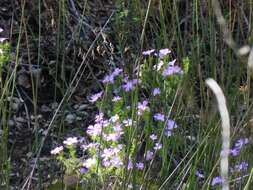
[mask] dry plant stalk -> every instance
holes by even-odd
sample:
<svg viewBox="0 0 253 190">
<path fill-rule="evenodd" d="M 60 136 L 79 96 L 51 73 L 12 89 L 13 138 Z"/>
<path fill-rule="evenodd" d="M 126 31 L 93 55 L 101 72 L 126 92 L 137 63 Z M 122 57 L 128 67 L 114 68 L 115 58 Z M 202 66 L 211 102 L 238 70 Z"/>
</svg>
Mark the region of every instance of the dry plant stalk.
<svg viewBox="0 0 253 190">
<path fill-rule="evenodd" d="M 215 80 L 214 80 L 210 78 L 206 80 L 206 85 L 212 90 L 216 97 L 218 105 L 218 107 L 222 122 L 222 148 L 220 156 L 221 156 L 220 165 L 220 172 L 222 179 L 222 190 L 229 190 L 228 176 L 229 166 L 229 159 L 228 161 L 230 146 L 230 122 L 229 115 L 224 94 L 223 94 L 222 90 Z"/>
</svg>

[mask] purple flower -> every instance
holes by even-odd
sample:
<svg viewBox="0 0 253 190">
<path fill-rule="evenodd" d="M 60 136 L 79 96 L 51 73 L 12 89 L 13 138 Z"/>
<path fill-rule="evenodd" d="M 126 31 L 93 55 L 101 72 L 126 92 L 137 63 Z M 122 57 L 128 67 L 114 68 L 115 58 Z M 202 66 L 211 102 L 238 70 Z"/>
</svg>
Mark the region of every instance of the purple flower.
<svg viewBox="0 0 253 190">
<path fill-rule="evenodd" d="M 154 65 L 153 68 L 155 70 L 160 71 L 164 64 L 164 63 L 161 59 L 158 64 Z"/>
<path fill-rule="evenodd" d="M 217 176 L 213 178 L 211 184 L 213 186 L 218 185 L 216 184 L 221 184 L 223 181 L 221 177 L 219 176 Z"/>
<path fill-rule="evenodd" d="M 160 150 L 162 148 L 162 144 L 158 143 L 155 143 L 154 150 Z"/>
<path fill-rule="evenodd" d="M 4 41 L 8 39 L 6 38 L 0 38 L 0 43 L 4 42 Z"/>
<path fill-rule="evenodd" d="M 240 139 L 236 141 L 235 146 L 235 148 L 242 149 L 244 145 L 248 144 L 249 142 L 248 138 L 243 138 L 245 139 Z"/>
<path fill-rule="evenodd" d="M 133 123 L 132 119 L 125 119 L 127 120 L 123 120 L 123 124 L 126 126 L 132 126 Z"/>
<path fill-rule="evenodd" d="M 105 159 L 102 160 L 102 163 L 104 167 L 109 167 L 111 164 L 110 160 L 105 158 Z"/>
<path fill-rule="evenodd" d="M 113 97 L 112 101 L 115 102 L 120 101 L 122 98 L 120 96 L 116 96 L 114 97 Z"/>
<path fill-rule="evenodd" d="M 165 77 L 175 74 L 182 74 L 183 73 L 182 69 L 178 66 L 177 65 L 175 66 L 167 66 L 167 68 L 163 71 L 162 75 Z"/>
<path fill-rule="evenodd" d="M 114 155 L 114 150 L 111 148 L 105 148 L 103 151 L 102 155 L 100 156 L 103 158 L 108 159 Z"/>
<path fill-rule="evenodd" d="M 102 112 L 98 113 L 95 117 L 95 122 L 101 122 L 103 120 L 104 114 Z"/>
<path fill-rule="evenodd" d="M 118 121 L 119 119 L 119 117 L 117 113 L 116 115 L 115 115 L 110 118 L 110 122 L 113 122 L 114 123 Z"/>
<path fill-rule="evenodd" d="M 195 173 L 197 177 L 202 178 L 204 178 L 204 175 L 197 170 Z"/>
<path fill-rule="evenodd" d="M 152 160 L 154 153 L 153 152 L 148 150 L 146 153 L 145 159 L 148 160 L 146 161 Z"/>
<path fill-rule="evenodd" d="M 153 134 L 151 136 L 150 134 L 150 139 L 154 141 L 157 139 L 157 135 Z"/>
<path fill-rule="evenodd" d="M 249 142 L 248 138 L 243 138 L 238 140 L 234 143 L 236 144 L 234 146 L 231 150 L 230 148 L 230 154 L 233 156 L 238 156 L 240 154 L 240 150 L 247 144 L 249 143 Z"/>
<path fill-rule="evenodd" d="M 102 125 L 97 123 L 98 124 L 93 125 L 89 125 L 87 129 L 87 134 L 89 134 L 91 136 L 95 137 L 100 135 L 102 131 Z"/>
<path fill-rule="evenodd" d="M 121 160 L 118 156 L 114 156 L 113 158 L 112 156 L 111 163 L 113 166 L 118 168 L 122 166 L 123 164 L 123 162 Z"/>
<path fill-rule="evenodd" d="M 172 131 L 170 130 L 165 130 L 164 133 L 165 136 L 170 137 L 172 135 Z"/>
<path fill-rule="evenodd" d="M 90 143 L 87 145 L 81 145 L 81 148 L 84 150 L 95 148 L 98 148 L 99 147 L 99 143 Z"/>
<path fill-rule="evenodd" d="M 235 169 L 239 172 L 240 171 L 246 171 L 248 167 L 248 163 L 244 161 L 241 162 L 235 165 Z"/>
<path fill-rule="evenodd" d="M 166 129 L 169 130 L 173 130 L 174 128 L 178 128 L 178 126 L 174 120 L 168 119 L 167 124 L 167 125 Z"/>
<path fill-rule="evenodd" d="M 133 168 L 133 165 L 131 160 L 129 158 L 128 163 L 127 169 L 129 170 Z"/>
<path fill-rule="evenodd" d="M 84 167 L 88 169 L 94 165 L 96 164 L 96 159 L 94 158 L 90 158 L 86 160 L 85 160 L 83 164 L 83 168 Z"/>
<path fill-rule="evenodd" d="M 123 89 L 127 92 L 128 92 L 134 89 L 136 84 L 137 84 L 137 79 L 132 79 L 134 80 L 129 80 L 125 82 L 126 83 L 122 85 Z"/>
<path fill-rule="evenodd" d="M 103 84 L 109 83 L 113 84 L 114 82 L 114 75 L 110 74 L 111 75 L 106 75 L 103 80 L 102 82 L 105 83 Z"/>
<path fill-rule="evenodd" d="M 80 169 L 80 173 L 83 174 L 84 174 L 88 172 L 88 169 L 84 167 L 81 167 Z"/>
<path fill-rule="evenodd" d="M 95 94 L 90 97 L 89 101 L 93 103 L 97 101 L 98 99 L 102 97 L 103 93 L 103 91 L 100 92 Z"/>
<path fill-rule="evenodd" d="M 155 50 L 156 49 L 152 49 L 150 50 L 144 51 L 143 50 L 142 55 L 147 56 L 152 54 Z"/>
<path fill-rule="evenodd" d="M 116 133 L 111 133 L 107 135 L 104 134 L 104 139 L 107 141 L 111 141 L 115 142 L 118 141 L 123 133 L 124 132 L 114 132 Z"/>
<path fill-rule="evenodd" d="M 159 58 L 162 59 L 167 55 L 172 52 L 170 51 L 172 50 L 167 49 L 169 48 L 163 48 L 165 49 L 160 49 L 159 52 Z M 157 54 L 156 53 L 156 55 L 157 55 Z"/>
<path fill-rule="evenodd" d="M 4 31 L 2 30 L 4 29 L 0 28 L 0 33 Z"/>
<path fill-rule="evenodd" d="M 146 105 L 148 105 L 148 101 L 144 100 L 143 102 L 138 102 L 137 108 L 138 108 L 137 114 L 140 115 L 142 115 L 143 112 L 148 111 L 149 111 L 149 107 Z"/>
<path fill-rule="evenodd" d="M 63 150 L 63 146 L 59 146 L 59 147 L 54 148 L 56 149 L 51 150 L 51 152 L 50 153 L 54 155 L 58 154 Z"/>
<path fill-rule="evenodd" d="M 78 142 L 78 141 L 77 137 L 71 137 L 67 138 L 64 142 L 63 140 L 63 144 L 70 145 L 68 146 L 75 144 L 79 143 Z"/>
<path fill-rule="evenodd" d="M 240 153 L 240 149 L 236 148 L 232 148 L 234 149 L 230 149 L 230 154 L 233 156 L 238 156 Z"/>
<path fill-rule="evenodd" d="M 161 92 L 159 88 L 154 88 L 152 92 L 152 95 L 155 96 L 160 94 Z"/>
<path fill-rule="evenodd" d="M 155 113 L 157 114 L 153 114 L 155 115 L 153 116 L 156 121 L 164 121 L 165 119 L 165 118 L 164 114 L 159 113 Z"/>
<path fill-rule="evenodd" d="M 168 62 L 168 66 L 173 66 L 171 67 L 175 66 L 176 59 L 173 60 Z"/>
<path fill-rule="evenodd" d="M 138 162 L 137 164 L 136 162 L 136 168 L 140 170 L 143 170 L 144 168 L 144 164 L 142 162 Z"/>
<path fill-rule="evenodd" d="M 113 76 L 115 77 L 119 75 L 123 70 L 124 69 L 116 68 L 115 69 L 112 73 Z"/>
</svg>

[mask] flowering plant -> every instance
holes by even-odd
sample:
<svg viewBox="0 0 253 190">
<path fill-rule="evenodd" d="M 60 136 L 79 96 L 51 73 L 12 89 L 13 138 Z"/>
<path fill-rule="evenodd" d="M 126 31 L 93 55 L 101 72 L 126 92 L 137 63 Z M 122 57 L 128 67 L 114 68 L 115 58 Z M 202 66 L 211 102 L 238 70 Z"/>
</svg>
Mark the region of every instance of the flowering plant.
<svg viewBox="0 0 253 190">
<path fill-rule="evenodd" d="M 157 157 L 162 158 L 162 165 L 161 172 L 165 168 L 168 161 L 167 151 L 172 137 L 175 133 L 178 126 L 175 120 L 171 118 L 172 98 L 183 77 L 188 71 L 188 62 L 184 60 L 183 69 L 177 64 L 175 59 L 170 61 L 170 50 L 166 48 L 158 51 L 154 50 L 143 51 L 144 60 L 136 72 L 129 75 L 123 69 L 119 68 L 114 69 L 110 74 L 105 76 L 102 82 L 105 86 L 105 90 L 97 93 L 89 97 L 89 101 L 97 106 L 99 111 L 94 120 L 94 124 L 88 126 L 86 133 L 90 139 L 91 143 L 79 143 L 83 153 L 83 157 L 77 159 L 75 156 L 74 145 L 78 144 L 78 139 L 74 138 L 69 138 L 63 142 L 68 147 L 70 154 L 70 158 L 74 160 L 76 168 L 72 167 L 63 156 L 63 147 L 61 146 L 51 151 L 52 154 L 58 154 L 58 160 L 64 163 L 65 167 L 70 167 L 65 171 L 71 171 L 79 167 L 78 175 L 83 176 L 85 180 L 95 175 L 103 182 L 106 177 L 119 176 L 122 181 L 114 182 L 121 184 L 125 181 L 125 185 L 130 185 L 134 180 L 136 184 L 142 180 L 143 176 L 150 166 L 150 162 Z M 135 174 L 129 176 L 129 172 Z"/>
</svg>

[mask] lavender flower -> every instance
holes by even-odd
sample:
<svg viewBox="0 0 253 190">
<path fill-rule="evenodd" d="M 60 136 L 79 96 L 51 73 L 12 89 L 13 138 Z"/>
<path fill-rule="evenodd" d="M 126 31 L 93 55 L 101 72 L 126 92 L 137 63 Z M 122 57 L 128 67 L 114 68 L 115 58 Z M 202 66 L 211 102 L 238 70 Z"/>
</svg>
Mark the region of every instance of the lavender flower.
<svg viewBox="0 0 253 190">
<path fill-rule="evenodd" d="M 151 49 L 151 50 L 144 51 L 143 50 L 142 55 L 146 56 L 151 55 L 154 51 L 155 53 L 155 49 Z"/>
<path fill-rule="evenodd" d="M 106 141 L 111 141 L 115 142 L 118 141 L 123 133 L 124 132 L 118 132 L 114 133 L 111 133 L 107 135 L 105 133 L 104 136 L 103 136 Z"/>
<path fill-rule="evenodd" d="M 248 138 L 243 138 L 245 139 L 240 139 L 236 141 L 235 146 L 235 148 L 242 149 L 244 145 L 248 144 L 249 142 Z"/>
<path fill-rule="evenodd" d="M 80 169 L 80 173 L 83 174 L 84 174 L 88 172 L 88 169 L 84 167 L 81 167 Z"/>
<path fill-rule="evenodd" d="M 170 51 L 172 50 L 167 49 L 169 48 L 163 48 L 165 49 L 160 49 L 159 52 L 159 58 L 162 59 L 167 55 L 172 52 Z M 156 53 L 155 55 L 157 55 Z"/>
<path fill-rule="evenodd" d="M 165 136 L 170 137 L 172 135 L 172 131 L 170 130 L 165 129 L 164 134 Z"/>
<path fill-rule="evenodd" d="M 195 173 L 197 177 L 202 178 L 204 178 L 204 175 L 197 170 Z"/>
<path fill-rule="evenodd" d="M 122 98 L 120 96 L 116 96 L 114 97 L 113 97 L 112 101 L 115 102 L 120 101 Z"/>
<path fill-rule="evenodd" d="M 81 148 L 84 150 L 96 148 L 98 148 L 100 144 L 98 143 L 90 143 L 87 145 L 81 145 Z"/>
<path fill-rule="evenodd" d="M 178 66 L 177 65 L 175 66 L 170 66 L 168 65 L 166 69 L 163 71 L 162 75 L 165 77 L 175 74 L 182 74 L 183 73 L 182 69 Z"/>
<path fill-rule="evenodd" d="M 133 124 L 133 123 L 132 119 L 125 119 L 127 120 L 123 120 L 123 124 L 126 126 L 132 126 Z"/>
<path fill-rule="evenodd" d="M 119 119 L 119 115 L 117 113 L 116 115 L 112 116 L 109 121 L 114 123 L 118 121 Z"/>
<path fill-rule="evenodd" d="M 178 128 L 178 126 L 174 120 L 168 119 L 167 124 L 167 125 L 166 129 L 169 130 L 173 130 L 174 128 Z"/>
<path fill-rule="evenodd" d="M 59 146 L 59 147 L 54 148 L 56 149 L 51 150 L 51 152 L 50 153 L 54 155 L 58 154 L 63 150 L 63 146 Z"/>
<path fill-rule="evenodd" d="M 157 135 L 153 134 L 151 136 L 150 134 L 150 139 L 154 141 L 157 139 Z"/>
<path fill-rule="evenodd" d="M 119 75 L 120 75 L 120 74 L 123 70 L 124 69 L 116 68 L 115 69 L 112 73 L 113 76 L 115 77 Z"/>
<path fill-rule="evenodd" d="M 114 82 L 114 75 L 112 74 L 108 74 L 110 75 L 106 75 L 103 80 L 102 82 L 105 83 L 103 84 L 109 83 L 113 84 Z"/>
<path fill-rule="evenodd" d="M 165 119 L 165 118 L 164 114 L 159 113 L 155 113 L 157 114 L 153 114 L 155 115 L 153 116 L 156 121 L 164 121 Z"/>
<path fill-rule="evenodd" d="M 97 101 L 98 99 L 102 97 L 103 93 L 103 91 L 100 92 L 95 94 L 90 97 L 89 101 L 93 103 Z"/>
<path fill-rule="evenodd" d="M 105 148 L 103 151 L 102 155 L 100 156 L 103 158 L 107 159 L 111 158 L 114 154 L 114 152 L 113 148 Z"/>
<path fill-rule="evenodd" d="M 142 162 L 138 162 L 137 164 L 136 162 L 136 168 L 140 170 L 143 170 L 144 168 L 144 164 Z"/>
<path fill-rule="evenodd" d="M 6 38 L 0 38 L 0 43 L 4 42 L 4 41 L 8 39 Z"/>
<path fill-rule="evenodd" d="M 90 158 L 86 160 L 83 162 L 83 167 L 87 168 L 88 169 L 92 167 L 92 166 L 96 164 L 96 159 L 94 158 Z"/>
<path fill-rule="evenodd" d="M 122 166 L 123 164 L 123 163 L 119 157 L 118 156 L 114 156 L 111 160 L 111 164 L 115 167 L 118 168 Z"/>
<path fill-rule="evenodd" d="M 176 59 L 173 60 L 168 62 L 168 66 L 172 66 L 171 67 L 175 66 Z"/>
<path fill-rule="evenodd" d="M 78 141 L 77 137 L 71 137 L 67 138 L 64 142 L 63 140 L 63 144 L 65 144 L 70 146 L 78 143 Z"/>
<path fill-rule="evenodd" d="M 155 143 L 154 150 L 160 150 L 162 148 L 162 144 L 158 143 Z"/>
<path fill-rule="evenodd" d="M 149 111 L 149 107 L 146 105 L 148 105 L 148 101 L 144 100 L 143 102 L 138 102 L 137 109 L 138 107 L 137 115 L 142 115 L 143 112 L 148 111 Z"/>
<path fill-rule="evenodd" d="M 248 163 L 244 161 L 241 162 L 235 165 L 235 169 L 239 172 L 240 171 L 246 171 L 248 167 Z"/>
<path fill-rule="evenodd" d="M 236 148 L 232 148 L 234 149 L 230 149 L 230 154 L 233 156 L 238 156 L 240 153 L 240 149 Z"/>
<path fill-rule="evenodd" d="M 133 165 L 131 159 L 128 160 L 127 170 L 129 170 L 133 168 Z"/>
<path fill-rule="evenodd" d="M 153 152 L 148 150 L 146 153 L 145 159 L 148 160 L 146 161 L 152 160 L 154 153 Z"/>
<path fill-rule="evenodd" d="M 95 122 L 99 122 L 103 121 L 104 114 L 102 112 L 98 113 L 95 117 Z"/>
<path fill-rule="evenodd" d="M 239 155 L 241 150 L 245 145 L 249 143 L 249 142 L 248 138 L 246 138 L 242 139 L 244 138 L 237 140 L 233 148 L 231 149 L 230 150 L 230 154 L 233 156 L 237 156 Z"/>
<path fill-rule="evenodd" d="M 152 92 L 152 95 L 155 96 L 160 94 L 161 92 L 159 88 L 154 88 Z"/>
<path fill-rule="evenodd" d="M 213 186 L 218 185 L 216 184 L 221 184 L 223 180 L 222 179 L 220 176 L 217 176 L 213 178 L 211 184 Z"/>
<path fill-rule="evenodd" d="M 104 159 L 103 158 L 102 163 L 104 167 L 108 167 L 111 166 L 111 163 L 109 159 Z"/>
<path fill-rule="evenodd" d="M 153 69 L 157 71 L 160 71 L 164 64 L 165 63 L 161 60 L 160 59 L 159 63 L 153 66 Z"/>
<path fill-rule="evenodd" d="M 94 125 L 89 125 L 86 132 L 91 136 L 95 137 L 100 135 L 102 131 L 102 127 L 100 123 L 99 125 L 98 123 Z"/>
<path fill-rule="evenodd" d="M 136 84 L 137 84 L 137 79 L 132 79 L 134 80 L 129 80 L 125 82 L 126 83 L 122 85 L 123 89 L 127 92 L 128 92 L 134 89 Z"/>
</svg>

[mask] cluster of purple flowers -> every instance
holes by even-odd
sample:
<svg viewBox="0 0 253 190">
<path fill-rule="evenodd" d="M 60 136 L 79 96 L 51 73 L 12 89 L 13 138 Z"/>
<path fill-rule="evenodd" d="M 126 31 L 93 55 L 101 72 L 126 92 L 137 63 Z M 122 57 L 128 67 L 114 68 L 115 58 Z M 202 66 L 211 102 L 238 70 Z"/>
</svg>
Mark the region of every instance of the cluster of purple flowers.
<svg viewBox="0 0 253 190">
<path fill-rule="evenodd" d="M 154 52 L 154 55 L 160 58 L 161 59 L 162 59 L 167 55 L 171 53 L 171 52 L 172 51 L 167 48 L 163 48 L 165 49 L 160 49 L 157 53 L 155 49 L 147 50 L 142 52 L 142 55 L 145 56 L 149 56 L 153 54 Z"/>
<path fill-rule="evenodd" d="M 123 166 L 123 162 L 119 155 L 120 151 L 122 150 L 123 146 L 122 144 L 118 144 L 116 147 L 112 147 L 112 146 L 108 148 L 105 148 L 102 153 L 101 155 L 102 159 L 102 163 L 104 167 L 114 167 L 118 168 L 122 166 Z"/>
<path fill-rule="evenodd" d="M 136 136 L 140 137 L 139 130 L 141 129 L 136 127 L 137 121 L 134 120 L 135 116 L 131 119 L 128 118 L 131 113 L 128 105 L 128 100 L 125 102 L 125 98 L 128 98 L 128 93 L 125 97 L 126 93 L 132 91 L 142 82 L 141 79 L 136 79 L 135 76 L 130 77 L 123 74 L 123 69 L 117 68 L 104 77 L 102 81 L 104 85 L 113 84 L 114 91 L 113 89 L 112 105 L 122 105 L 116 102 L 123 102 L 125 106 L 126 114 L 121 112 L 117 112 L 110 110 L 104 113 L 100 111 L 95 117 L 95 122 L 87 127 L 86 132 L 92 140 L 93 142 L 88 143 L 84 141 L 80 142 L 77 137 L 69 137 L 62 143 L 68 147 L 75 147 L 78 142 L 82 150 L 86 152 L 89 157 L 84 159 L 82 157 L 82 164 L 79 172 L 83 174 L 90 171 L 95 171 L 96 166 L 102 167 L 102 171 L 106 171 L 108 167 L 110 171 L 116 171 L 116 170 L 124 167 L 126 157 L 129 157 L 127 169 L 135 167 L 138 170 L 144 170 L 146 163 L 154 158 L 156 152 L 163 148 L 163 144 L 158 140 L 159 135 L 156 131 L 147 137 L 152 140 L 151 145 L 147 149 L 140 159 L 136 160 L 134 167 L 133 165 L 133 158 L 137 155 L 125 155 L 126 147 L 123 143 L 125 139 L 125 132 L 133 127 L 137 131 Z M 146 56 L 153 54 L 158 57 L 161 64 L 159 70 L 163 69 L 162 75 L 166 76 L 181 72 L 180 66 L 174 66 L 175 60 L 169 62 L 167 68 L 164 68 L 164 63 L 171 51 L 167 48 L 158 50 L 149 50 L 142 53 Z M 144 116 L 150 116 L 150 110 L 151 110 L 148 99 L 150 97 L 141 97 L 141 101 L 137 103 L 137 108 L 136 112 L 138 120 L 138 124 L 142 125 L 142 119 L 147 118 Z M 164 113 L 156 113 L 152 116 L 154 121 L 160 124 L 161 121 L 165 126 L 165 136 L 171 136 L 173 129 L 178 127 L 175 121 L 171 119 L 166 119 Z M 101 91 L 90 96 L 88 100 L 93 104 L 104 97 L 108 97 L 103 95 L 107 91 Z M 152 97 L 157 96 L 161 94 L 161 89 L 157 87 L 152 89 Z M 58 154 L 63 150 L 63 146 L 60 146 L 51 151 L 52 154 Z M 167 72 L 167 74 L 163 74 L 163 73 Z"/>
<path fill-rule="evenodd" d="M 142 54 L 145 56 L 149 56 L 153 54 L 153 52 L 155 56 L 159 57 L 160 60 L 159 61 L 158 65 L 155 65 L 154 68 L 155 70 L 160 71 L 163 66 L 165 65 L 163 60 L 167 55 L 171 53 L 171 52 L 172 51 L 167 48 L 163 48 L 165 49 L 160 49 L 156 54 L 155 50 L 156 51 L 155 49 L 148 50 L 143 52 Z M 183 70 L 177 65 L 175 65 L 176 59 L 173 60 L 168 62 L 166 66 L 165 67 L 162 72 L 162 76 L 165 77 L 175 74 L 183 74 Z"/>
<path fill-rule="evenodd" d="M 236 141 L 233 148 L 231 149 L 230 150 L 230 155 L 233 156 L 237 156 L 239 155 L 242 148 L 249 143 L 249 142 L 248 138 L 241 138 Z M 230 172 L 239 172 L 246 171 L 248 168 L 248 163 L 246 161 L 242 161 L 235 164 L 234 168 L 231 167 L 230 170 Z M 217 176 L 212 179 L 211 185 L 214 186 L 222 183 L 222 178 L 219 176 Z"/>
</svg>

